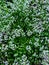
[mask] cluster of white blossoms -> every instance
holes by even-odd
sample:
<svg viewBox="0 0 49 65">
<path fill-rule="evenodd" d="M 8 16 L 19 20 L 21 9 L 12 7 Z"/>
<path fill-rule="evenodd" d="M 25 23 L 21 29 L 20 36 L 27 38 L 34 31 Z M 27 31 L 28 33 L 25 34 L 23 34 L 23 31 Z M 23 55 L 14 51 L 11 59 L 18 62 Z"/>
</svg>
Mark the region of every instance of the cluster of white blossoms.
<svg viewBox="0 0 49 65">
<path fill-rule="evenodd" d="M 27 44 L 26 49 L 29 53 L 31 49 L 31 47 L 32 46 L 28 45 Z"/>
<path fill-rule="evenodd" d="M 21 61 L 20 59 L 21 65 L 30 65 L 30 63 L 28 59 L 27 61 L 27 56 L 25 55 L 23 55 Z"/>
<path fill-rule="evenodd" d="M 42 64 L 45 65 L 49 65 L 49 51 L 47 50 L 43 50 L 43 59 Z"/>
<path fill-rule="evenodd" d="M 44 29 L 42 25 L 42 22 L 37 22 L 39 23 L 35 24 L 37 26 L 34 26 L 34 31 L 40 34 Z"/>
<path fill-rule="evenodd" d="M 8 50 L 8 45 L 2 44 L 1 51 L 3 52 L 7 50 Z"/>
<path fill-rule="evenodd" d="M 4 64 L 7 65 L 9 64 L 8 61 L 3 61 Z"/>
<path fill-rule="evenodd" d="M 37 47 L 41 45 L 37 42 L 34 43 L 35 47 Z"/>
<path fill-rule="evenodd" d="M 32 63 L 36 64 L 36 61 L 38 64 L 40 60 L 38 59 L 43 55 L 44 60 L 42 62 L 43 65 L 47 65 L 48 62 L 49 64 L 49 54 L 46 53 L 49 52 L 49 51 L 46 51 L 48 49 L 49 45 L 49 3 L 48 5 L 49 1 L 49 0 L 34 0 L 36 1 L 32 0 L 11 0 L 14 2 L 12 3 L 13 2 L 9 2 L 5 3 L 4 1 L 4 5 L 3 3 L 2 5 L 0 0 L 0 32 L 1 30 L 0 35 L 0 57 L 1 65 L 2 65 L 2 63 L 3 61 L 3 64 L 8 65 L 31 65 Z M 41 53 L 42 51 L 43 53 L 43 54 Z M 44 50 L 45 48 L 46 50 Z"/>
<path fill-rule="evenodd" d="M 14 44 L 13 44 L 12 40 L 11 42 L 10 40 L 9 45 L 8 47 L 13 50 L 14 50 L 18 47 Z"/>
<path fill-rule="evenodd" d="M 31 36 L 33 32 L 30 30 L 27 31 L 27 36 Z"/>
<path fill-rule="evenodd" d="M 26 55 L 23 54 L 21 58 L 19 58 L 15 59 L 13 65 L 30 65 L 30 64 L 29 60 L 28 60 Z M 19 61 L 16 60 L 19 59 Z"/>
<path fill-rule="evenodd" d="M 13 38 L 23 36 L 21 37 L 25 36 L 25 34 L 23 30 L 21 29 L 16 29 L 12 31 L 12 36 Z"/>
</svg>

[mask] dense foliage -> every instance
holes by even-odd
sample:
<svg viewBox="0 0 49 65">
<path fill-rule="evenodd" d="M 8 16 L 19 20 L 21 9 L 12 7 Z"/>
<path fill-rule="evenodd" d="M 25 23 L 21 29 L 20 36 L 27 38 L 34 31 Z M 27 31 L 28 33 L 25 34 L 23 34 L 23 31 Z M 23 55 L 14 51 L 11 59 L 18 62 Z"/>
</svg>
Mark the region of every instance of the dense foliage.
<svg viewBox="0 0 49 65">
<path fill-rule="evenodd" d="M 0 65 L 37 65 L 41 64 L 43 65 L 47 65 L 46 63 L 48 62 L 49 64 L 49 61 L 43 59 L 46 57 L 42 55 L 46 54 L 44 53 L 46 52 L 44 51 L 49 52 L 49 1 L 47 0 L 0 0 Z M 49 54 L 47 54 L 48 55 L 49 57 Z"/>
</svg>

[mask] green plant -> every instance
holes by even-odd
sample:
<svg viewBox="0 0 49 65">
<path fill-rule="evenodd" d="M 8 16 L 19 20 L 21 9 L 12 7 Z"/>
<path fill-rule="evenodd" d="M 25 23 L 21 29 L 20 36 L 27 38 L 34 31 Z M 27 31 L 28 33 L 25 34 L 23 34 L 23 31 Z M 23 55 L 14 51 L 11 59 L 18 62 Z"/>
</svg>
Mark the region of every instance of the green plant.
<svg viewBox="0 0 49 65">
<path fill-rule="evenodd" d="M 0 0 L 0 65 L 5 65 L 3 64 L 7 65 L 5 64 L 9 65 L 7 64 L 12 65 L 30 65 L 41 64 L 43 59 L 43 55 L 42 54 L 44 50 L 49 50 L 48 47 L 49 49 L 49 43 L 48 45 L 49 41 L 49 16 L 48 18 L 49 14 L 48 12 L 47 6 L 49 6 L 49 4 L 47 4 L 48 2 L 45 3 L 45 1 L 35 0 L 37 1 L 32 0 L 28 1 L 30 0 L 12 0 L 12 2 L 10 1 L 8 2 L 7 0 L 7 2 L 3 0 L 4 1 Z"/>
</svg>

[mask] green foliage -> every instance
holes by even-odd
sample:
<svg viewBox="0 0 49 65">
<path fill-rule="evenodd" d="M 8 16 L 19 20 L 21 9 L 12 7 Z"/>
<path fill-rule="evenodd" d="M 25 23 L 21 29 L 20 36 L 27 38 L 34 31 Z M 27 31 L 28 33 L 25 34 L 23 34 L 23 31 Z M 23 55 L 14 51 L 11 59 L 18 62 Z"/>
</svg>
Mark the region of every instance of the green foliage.
<svg viewBox="0 0 49 65">
<path fill-rule="evenodd" d="M 8 1 L 4 0 L 0 0 L 0 65 L 5 65 L 3 64 L 8 65 L 30 65 L 41 64 L 43 59 L 43 55 L 42 54 L 45 49 L 45 51 L 48 50 L 49 52 L 49 6 L 48 8 L 49 4 L 46 0 L 46 2 L 41 0 L 42 1 L 38 0 L 33 1 L 35 0 L 12 0 L 12 2 L 7 0 Z"/>
</svg>

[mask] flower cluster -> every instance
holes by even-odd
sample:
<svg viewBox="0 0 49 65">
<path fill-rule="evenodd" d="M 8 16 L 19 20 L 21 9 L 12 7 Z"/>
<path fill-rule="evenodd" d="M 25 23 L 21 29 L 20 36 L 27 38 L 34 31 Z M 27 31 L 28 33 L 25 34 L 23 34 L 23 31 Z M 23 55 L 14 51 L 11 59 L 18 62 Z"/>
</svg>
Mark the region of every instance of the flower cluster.
<svg viewBox="0 0 49 65">
<path fill-rule="evenodd" d="M 47 65 L 48 62 L 49 64 L 49 53 L 48 55 L 49 51 L 49 1 L 47 0 L 0 0 L 0 65 L 41 65 L 39 64 Z"/>
</svg>

